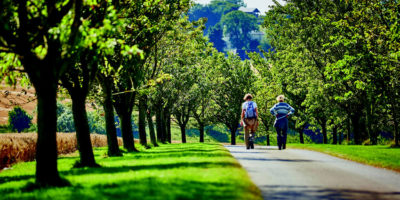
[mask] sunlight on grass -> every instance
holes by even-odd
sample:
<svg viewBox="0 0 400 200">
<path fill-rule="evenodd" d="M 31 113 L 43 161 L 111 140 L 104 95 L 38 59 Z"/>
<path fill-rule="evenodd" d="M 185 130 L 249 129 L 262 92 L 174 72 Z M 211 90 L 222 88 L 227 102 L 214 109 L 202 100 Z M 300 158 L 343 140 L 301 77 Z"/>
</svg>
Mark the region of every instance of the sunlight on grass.
<svg viewBox="0 0 400 200">
<path fill-rule="evenodd" d="M 342 158 L 359 162 L 375 166 L 380 167 L 391 169 L 396 171 L 400 171 L 400 148 L 390 148 L 387 146 L 372 146 L 350 145 L 341 145 L 319 144 L 288 144 L 288 148 L 292 147 L 296 148 L 307 149 L 321 152 L 325 153 Z"/>
<path fill-rule="evenodd" d="M 90 168 L 72 169 L 73 164 L 79 158 L 75 156 L 63 157 L 59 159 L 59 168 L 61 175 L 69 180 L 73 186 L 62 188 L 52 188 L 30 191 L 23 190 L 27 183 L 34 181 L 35 162 L 21 163 L 13 166 L 11 170 L 6 170 L 0 173 L 0 193 L 3 194 L 0 199 L 110 199 L 237 199 L 261 199 L 260 190 L 251 182 L 247 173 L 221 144 L 202 144 L 196 143 L 194 144 L 171 144 L 146 150 L 139 153 L 127 153 L 122 157 L 106 157 L 106 148 L 99 148 L 95 150 L 97 162 L 103 167 L 99 168 Z"/>
</svg>

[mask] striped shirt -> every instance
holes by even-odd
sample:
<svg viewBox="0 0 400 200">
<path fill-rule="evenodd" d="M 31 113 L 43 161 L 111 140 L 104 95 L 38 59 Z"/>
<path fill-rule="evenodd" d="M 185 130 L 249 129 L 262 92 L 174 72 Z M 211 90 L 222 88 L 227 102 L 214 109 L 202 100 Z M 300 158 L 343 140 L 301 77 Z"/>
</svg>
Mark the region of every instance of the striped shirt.
<svg viewBox="0 0 400 200">
<path fill-rule="evenodd" d="M 271 114 L 275 116 L 276 116 L 276 121 L 275 119 L 274 127 L 286 128 L 287 130 L 288 126 L 288 120 L 286 116 L 289 115 L 293 114 L 295 110 L 288 104 L 283 102 L 280 102 L 276 104 L 270 109 Z"/>
<path fill-rule="evenodd" d="M 295 112 L 294 108 L 292 108 L 289 104 L 282 102 L 280 102 L 276 104 L 270 109 L 271 114 L 277 117 L 277 119 L 278 119 L 287 115 L 290 115 L 294 113 Z"/>
</svg>

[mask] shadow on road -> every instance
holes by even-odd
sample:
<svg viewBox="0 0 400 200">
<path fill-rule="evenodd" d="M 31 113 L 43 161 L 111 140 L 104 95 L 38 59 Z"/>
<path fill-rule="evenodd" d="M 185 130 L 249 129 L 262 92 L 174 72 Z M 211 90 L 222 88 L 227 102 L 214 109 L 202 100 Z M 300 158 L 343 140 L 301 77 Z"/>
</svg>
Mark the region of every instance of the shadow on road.
<svg viewBox="0 0 400 200">
<path fill-rule="evenodd" d="M 279 200 L 290 200 L 294 199 L 299 200 L 310 200 L 314 199 L 325 200 L 348 200 L 352 199 L 373 200 L 378 200 L 383 199 L 385 200 L 400 199 L 400 192 L 377 192 L 360 190 L 342 189 L 332 189 L 314 186 L 292 186 L 270 185 L 266 185 L 259 188 L 263 191 L 263 195 L 264 199 Z"/>
<path fill-rule="evenodd" d="M 261 158 L 244 157 L 238 157 L 235 159 L 240 160 L 245 160 L 262 161 L 267 161 L 284 162 L 314 162 L 314 160 L 298 159 L 281 159 L 273 158 L 275 159 Z"/>
</svg>

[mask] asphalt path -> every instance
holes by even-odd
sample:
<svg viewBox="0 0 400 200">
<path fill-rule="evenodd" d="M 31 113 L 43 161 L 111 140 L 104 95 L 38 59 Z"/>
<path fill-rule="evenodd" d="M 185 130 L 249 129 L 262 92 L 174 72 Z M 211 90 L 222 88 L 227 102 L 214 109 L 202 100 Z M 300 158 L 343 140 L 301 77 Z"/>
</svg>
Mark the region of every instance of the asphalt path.
<svg viewBox="0 0 400 200">
<path fill-rule="evenodd" d="M 244 146 L 224 145 L 247 171 L 255 184 L 260 188 L 264 199 L 298 199 L 302 200 L 319 199 L 355 199 L 366 200 L 371 199 L 375 200 L 380 199 L 400 199 L 400 173 L 389 170 L 374 167 L 338 158 L 321 153 L 306 150 L 288 149 L 280 151 L 275 147 L 256 146 L 254 150 L 246 150 Z"/>
</svg>

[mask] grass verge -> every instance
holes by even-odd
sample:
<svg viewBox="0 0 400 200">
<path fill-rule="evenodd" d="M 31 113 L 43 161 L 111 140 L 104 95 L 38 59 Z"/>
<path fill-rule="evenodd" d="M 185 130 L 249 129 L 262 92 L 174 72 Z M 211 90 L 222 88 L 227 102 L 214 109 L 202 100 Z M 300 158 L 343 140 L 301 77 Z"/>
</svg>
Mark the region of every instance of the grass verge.
<svg viewBox="0 0 400 200">
<path fill-rule="evenodd" d="M 393 170 L 400 172 L 400 148 L 391 148 L 387 146 L 380 146 L 382 145 L 374 146 L 348 145 L 342 145 L 320 144 L 288 144 L 288 148 L 295 148 L 312 150 L 328 154 L 334 156 L 358 162 L 378 167 L 385 168 Z"/>
<path fill-rule="evenodd" d="M 122 157 L 106 157 L 106 148 L 95 148 L 96 161 L 103 167 L 99 168 L 85 168 L 77 169 L 72 167 L 75 161 L 79 159 L 77 154 L 61 157 L 58 162 L 60 174 L 71 182 L 72 186 L 60 188 L 48 188 L 29 191 L 24 190 L 27 184 L 34 181 L 35 162 L 18 163 L 9 170 L 5 170 L 0 173 L 0 199 L 77 199 L 81 200 L 88 199 L 194 199 L 262 199 L 260 191 L 251 181 L 247 173 L 221 144 L 169 144 L 135 153 L 127 153 Z"/>
</svg>

